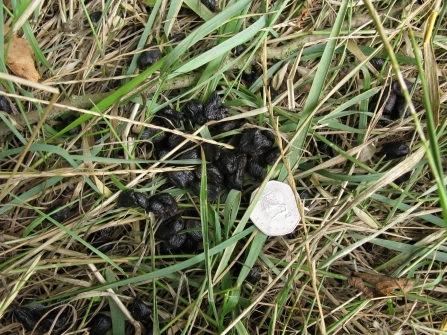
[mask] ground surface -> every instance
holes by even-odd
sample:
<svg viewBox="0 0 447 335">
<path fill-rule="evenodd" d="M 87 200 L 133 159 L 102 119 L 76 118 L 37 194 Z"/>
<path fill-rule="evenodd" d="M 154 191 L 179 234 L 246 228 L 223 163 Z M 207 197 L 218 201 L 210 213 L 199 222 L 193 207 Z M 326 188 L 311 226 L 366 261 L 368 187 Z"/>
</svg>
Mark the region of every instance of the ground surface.
<svg viewBox="0 0 447 335">
<path fill-rule="evenodd" d="M 444 274 L 447 258 L 445 224 L 442 209 L 447 203 L 443 184 L 446 146 L 447 38 L 446 4 L 436 1 L 374 1 L 372 10 L 357 1 L 246 1 L 219 2 L 214 13 L 195 0 L 155 1 L 148 6 L 144 1 L 48 1 L 4 1 L 3 20 L 13 30 L 3 37 L 7 46 L 15 35 L 25 38 L 33 52 L 40 85 L 20 82 L 16 77 L 2 77 L 2 90 L 13 105 L 13 116 L 0 115 L 0 175 L 2 179 L 0 216 L 0 334 L 24 334 L 24 329 L 13 309 L 38 302 L 66 316 L 61 329 L 50 333 L 85 334 L 98 313 L 112 317 L 114 334 L 148 334 L 152 331 L 170 334 L 432 334 L 446 333 L 447 289 Z M 265 178 L 257 180 L 246 172 L 242 191 L 223 189 L 217 202 L 207 201 L 207 184 L 214 182 L 209 176 L 198 181 L 201 197 L 172 185 L 166 178 L 167 170 L 199 167 L 206 160 L 178 158 L 185 148 L 177 147 L 160 161 L 149 139 L 140 136 L 157 111 L 167 107 L 180 111 L 190 99 L 206 100 L 216 91 L 229 111 L 227 117 L 242 121 L 237 128 L 216 136 L 214 120 L 200 127 L 185 120 L 177 130 L 162 129 L 184 135 L 196 144 L 212 140 L 231 148 L 238 145 L 238 134 L 255 127 L 272 132 L 281 154 Z M 117 205 L 118 196 L 127 188 L 149 195 L 168 193 L 175 197 L 182 217 L 202 222 L 203 239 L 194 252 L 166 251 L 156 233 L 164 229 L 161 217 L 139 207 L 125 208 Z M 296 199 L 303 219 L 294 233 L 269 239 L 255 229 L 248 217 L 254 206 L 249 206 L 250 193 L 268 179 L 289 182 L 301 197 Z M 407 79 L 415 114 L 405 113 L 391 121 L 381 102 L 404 98 L 388 88 L 398 79 L 397 72 Z M 153 41 L 159 45 L 163 58 L 143 72 L 136 64 L 140 54 Z M 137 294 L 153 312 L 141 328 L 128 311 Z M 406 142 L 410 151 L 401 157 L 386 160 L 380 150 L 394 141 Z M 260 269 L 260 280 L 252 284 L 245 279 L 250 269 Z M 440 96 L 439 115 L 440 125 L 436 128 L 430 116 L 438 110 L 434 96 Z M 98 22 L 88 22 L 86 13 L 103 12 Z M 436 8 L 440 16 L 431 27 L 427 25 Z M 423 43 L 426 31 L 432 32 L 433 43 Z M 242 43 L 247 47 L 240 55 L 233 48 Z M 395 180 L 410 170 L 406 180 Z M 46 109 L 53 97 L 58 102 Z M 2 73 L 10 73 L 2 62 Z M 390 42 L 384 44 L 380 32 Z M 8 46 L 0 55 L 5 58 Z"/>
</svg>

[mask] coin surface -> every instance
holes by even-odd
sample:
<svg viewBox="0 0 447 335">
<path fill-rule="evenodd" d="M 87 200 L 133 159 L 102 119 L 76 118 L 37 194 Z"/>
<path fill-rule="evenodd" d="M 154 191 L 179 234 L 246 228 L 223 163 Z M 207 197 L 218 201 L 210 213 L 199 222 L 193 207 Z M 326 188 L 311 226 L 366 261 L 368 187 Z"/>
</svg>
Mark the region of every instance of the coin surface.
<svg viewBox="0 0 447 335">
<path fill-rule="evenodd" d="M 269 181 L 266 185 L 250 217 L 253 222 L 260 231 L 269 236 L 278 236 L 291 233 L 297 226 L 301 218 L 292 189 L 288 184 L 276 181 Z M 259 188 L 252 193 L 250 202 L 252 202 L 259 189 Z"/>
</svg>

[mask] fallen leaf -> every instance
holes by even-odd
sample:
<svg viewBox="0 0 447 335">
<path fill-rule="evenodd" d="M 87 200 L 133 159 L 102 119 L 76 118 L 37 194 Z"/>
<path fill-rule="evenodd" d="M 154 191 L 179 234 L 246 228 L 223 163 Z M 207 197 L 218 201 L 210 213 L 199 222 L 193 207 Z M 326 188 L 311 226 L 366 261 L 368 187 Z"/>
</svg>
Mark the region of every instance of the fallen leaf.
<svg viewBox="0 0 447 335">
<path fill-rule="evenodd" d="M 9 68 L 14 74 L 18 76 L 37 83 L 40 77 L 35 67 L 34 63 L 33 52 L 31 47 L 26 39 L 20 38 L 14 35 L 9 45 L 9 50 L 7 44 L 5 44 L 5 50 L 8 50 L 8 54 L 6 63 Z"/>
<path fill-rule="evenodd" d="M 405 293 L 406 293 L 412 290 L 414 286 L 414 280 L 405 278 L 395 278 L 382 275 L 369 274 L 365 273 L 353 272 L 352 277 L 361 279 L 375 286 L 379 294 L 386 295 L 391 294 L 395 290 L 400 290 Z"/>
<path fill-rule="evenodd" d="M 368 297 L 370 298 L 374 298 L 376 295 L 376 293 L 374 289 L 365 286 L 362 279 L 358 277 L 352 276 L 348 278 L 348 284 L 353 287 L 359 290 L 363 293 Z"/>
<path fill-rule="evenodd" d="M 309 12 L 310 11 L 306 8 L 303 8 L 298 16 L 296 20 L 296 24 L 299 28 L 301 24 L 301 22 L 305 20 Z"/>
</svg>

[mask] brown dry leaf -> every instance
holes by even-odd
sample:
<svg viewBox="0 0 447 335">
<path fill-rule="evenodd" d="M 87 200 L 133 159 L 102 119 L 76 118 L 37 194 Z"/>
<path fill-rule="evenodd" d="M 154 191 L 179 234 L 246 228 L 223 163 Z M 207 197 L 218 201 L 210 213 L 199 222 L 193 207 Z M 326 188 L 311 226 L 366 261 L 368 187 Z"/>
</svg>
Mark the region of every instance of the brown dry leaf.
<svg viewBox="0 0 447 335">
<path fill-rule="evenodd" d="M 301 22 L 303 22 L 306 18 L 309 12 L 310 11 L 306 8 L 303 8 L 298 16 L 296 20 L 296 24 L 299 28 L 301 26 Z"/>
<path fill-rule="evenodd" d="M 35 67 L 34 63 L 33 52 L 31 47 L 26 39 L 20 38 L 14 35 L 9 45 L 8 54 L 6 63 L 9 68 L 14 74 L 18 76 L 37 83 L 40 77 Z M 7 50 L 8 46 L 6 43 L 5 46 L 5 50 Z"/>
<path fill-rule="evenodd" d="M 348 278 L 348 284 L 353 287 L 359 290 L 363 293 L 368 297 L 370 298 L 374 298 L 376 295 L 376 293 L 374 289 L 370 288 L 365 286 L 362 279 L 358 277 L 352 276 Z"/>
<path fill-rule="evenodd" d="M 410 279 L 402 278 L 396 278 L 386 277 L 387 279 L 383 281 L 376 284 L 375 286 L 377 290 L 381 293 L 385 295 L 391 294 L 394 290 L 398 289 L 402 291 L 404 293 L 406 293 L 412 290 L 414 286 L 414 280 Z"/>
<path fill-rule="evenodd" d="M 405 293 L 406 293 L 412 290 L 414 286 L 414 279 L 398 278 L 394 278 L 382 275 L 379 275 L 363 273 L 354 272 L 351 276 L 357 277 L 375 286 L 378 292 L 383 295 L 387 295 L 392 293 L 393 291 L 398 289 Z"/>
</svg>

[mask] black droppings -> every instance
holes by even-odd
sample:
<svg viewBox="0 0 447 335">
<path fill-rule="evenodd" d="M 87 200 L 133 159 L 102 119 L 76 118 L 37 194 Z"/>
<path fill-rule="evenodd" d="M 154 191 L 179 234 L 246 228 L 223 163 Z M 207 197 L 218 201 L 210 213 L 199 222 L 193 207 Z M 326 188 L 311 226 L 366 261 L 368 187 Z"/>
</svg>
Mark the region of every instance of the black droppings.
<svg viewBox="0 0 447 335">
<path fill-rule="evenodd" d="M 164 145 L 168 139 L 168 134 L 163 131 L 162 130 L 150 127 L 146 127 L 141 134 L 140 139 L 143 140 L 150 140 L 156 147 L 160 146 L 164 146 Z"/>
<path fill-rule="evenodd" d="M 299 196 L 300 198 L 303 203 L 304 206 L 308 206 L 311 202 L 313 198 L 311 194 L 307 191 L 305 190 L 301 192 L 300 191 Z"/>
<path fill-rule="evenodd" d="M 194 147 L 196 148 L 192 148 L 188 149 L 178 156 L 179 161 L 180 160 L 191 159 L 200 159 L 201 155 L 201 152 L 199 147 Z"/>
<path fill-rule="evenodd" d="M 70 208 L 68 207 L 53 207 L 48 210 L 48 213 L 50 213 L 58 209 L 60 209 L 55 213 L 50 215 L 51 218 L 60 223 L 64 222 L 69 216 L 70 214 Z"/>
<path fill-rule="evenodd" d="M 237 167 L 237 158 L 234 152 L 227 150 L 222 150 L 219 158 L 216 164 L 221 171 L 226 175 L 230 175 L 234 173 L 236 171 Z"/>
<path fill-rule="evenodd" d="M 402 97 L 403 97 L 403 92 L 399 82 L 398 81 L 394 81 L 392 84 L 392 89 L 397 96 Z M 408 91 L 411 91 L 412 85 L 413 84 L 409 81 L 405 79 L 404 78 L 404 82 L 406 86 Z"/>
<path fill-rule="evenodd" d="M 137 296 L 132 302 L 129 307 L 129 310 L 131 314 L 134 319 L 143 323 L 143 324 L 147 324 L 151 323 L 151 322 L 150 318 L 152 314 L 152 310 L 141 300 L 139 296 Z"/>
<path fill-rule="evenodd" d="M 202 145 L 205 155 L 205 159 L 210 162 L 213 162 L 219 159 L 221 151 L 221 147 L 210 143 L 204 142 Z"/>
<path fill-rule="evenodd" d="M 396 100 L 396 101 L 393 112 L 394 113 L 393 115 L 395 119 L 404 118 L 409 117 L 411 113 L 408 107 L 408 105 L 403 97 L 398 97 Z"/>
<path fill-rule="evenodd" d="M 175 186 L 181 189 L 186 189 L 190 187 L 195 178 L 194 176 L 194 172 L 190 170 L 184 170 L 182 171 L 176 171 L 168 172 L 167 175 L 168 180 Z"/>
<path fill-rule="evenodd" d="M 385 64 L 385 60 L 381 58 L 374 58 L 370 60 L 370 62 L 376 70 L 380 71 L 384 65 Z"/>
<path fill-rule="evenodd" d="M 263 180 L 267 172 L 267 167 L 265 163 L 260 160 L 256 157 L 252 157 L 248 159 L 248 160 L 246 168 L 246 171 L 257 180 Z"/>
<path fill-rule="evenodd" d="M 207 176 L 207 180 L 210 181 L 215 184 L 222 185 L 223 185 L 224 181 L 224 176 L 222 172 L 218 169 L 216 165 L 212 164 L 208 164 L 206 168 Z M 202 179 L 202 168 L 203 167 L 199 166 L 195 169 L 195 174 L 198 180 Z"/>
<path fill-rule="evenodd" d="M 395 184 L 399 185 L 409 180 L 413 172 L 414 171 L 409 171 L 407 172 L 401 176 L 397 178 L 393 181 Z"/>
<path fill-rule="evenodd" d="M 118 207 L 122 207 L 129 208 L 139 207 L 146 208 L 148 204 L 148 199 L 146 195 L 142 193 L 134 191 L 135 190 L 125 190 L 127 191 L 122 191 L 118 198 Z"/>
<path fill-rule="evenodd" d="M 165 240 L 163 242 L 164 250 L 168 251 L 180 248 L 185 242 L 187 238 L 187 235 L 185 234 L 176 234 L 169 237 Z"/>
<path fill-rule="evenodd" d="M 394 108 L 397 100 L 397 96 L 394 92 L 390 92 L 389 96 L 387 97 L 384 92 L 382 99 L 382 100 L 386 100 L 384 101 L 384 105 L 383 114 L 390 114 L 390 115 L 394 114 Z"/>
<path fill-rule="evenodd" d="M 156 63 L 159 59 L 161 59 L 162 55 L 158 46 L 156 43 L 151 43 L 151 44 L 145 47 L 145 48 L 150 50 L 143 51 L 140 55 L 137 61 L 137 64 L 140 69 L 140 70 L 144 70 Z"/>
<path fill-rule="evenodd" d="M 205 117 L 207 121 L 212 120 L 220 120 L 226 117 L 228 110 L 227 108 L 223 106 L 221 99 L 217 93 L 215 92 L 214 91 L 210 98 L 206 101 L 203 107 L 203 114 Z"/>
<path fill-rule="evenodd" d="M 233 50 L 233 54 L 236 56 L 239 56 L 248 48 L 244 45 L 239 45 Z"/>
<path fill-rule="evenodd" d="M 207 185 L 207 201 L 212 202 L 216 202 L 219 197 L 221 189 L 222 188 L 218 185 L 211 183 L 213 182 L 208 182 Z M 192 184 L 191 188 L 193 192 L 196 196 L 200 197 L 201 180 L 195 180 Z"/>
<path fill-rule="evenodd" d="M 189 238 L 196 242 L 202 242 L 203 239 L 202 228 L 201 222 L 196 220 L 187 220 L 185 225 L 185 229 L 188 230 L 187 234 Z"/>
<path fill-rule="evenodd" d="M 102 14 L 102 12 L 101 11 L 98 11 L 94 12 L 89 15 L 91 22 L 95 24 L 99 22 L 101 18 Z"/>
<path fill-rule="evenodd" d="M 187 36 L 183 33 L 178 33 L 174 35 L 170 37 L 170 38 L 169 42 L 172 43 L 176 43 L 181 41 L 185 39 L 186 37 Z"/>
<path fill-rule="evenodd" d="M 177 111 L 173 109 L 168 108 L 157 112 L 154 116 L 153 121 L 156 121 L 156 123 L 166 128 L 173 129 L 178 128 L 181 126 L 181 122 L 183 119 L 183 115 Z"/>
<path fill-rule="evenodd" d="M 244 175 L 247 162 L 247 156 L 245 155 L 239 155 L 237 158 L 236 170 L 233 174 L 229 175 L 226 179 L 227 183 L 227 188 L 231 189 L 242 190 L 243 185 L 244 181 Z"/>
<path fill-rule="evenodd" d="M 262 131 L 257 128 L 250 128 L 243 133 L 238 148 L 238 153 L 248 154 L 252 156 L 258 156 L 263 154 L 267 152 L 273 146 L 274 142 L 274 135 L 267 131 Z"/>
<path fill-rule="evenodd" d="M 279 157 L 280 156 L 280 152 L 279 147 L 275 147 L 264 154 L 262 157 L 263 162 L 269 165 L 273 165 Z"/>
<path fill-rule="evenodd" d="M 381 155 L 386 155 L 386 159 L 392 159 L 407 156 L 410 152 L 410 148 L 405 144 L 407 143 L 396 141 L 398 142 L 390 142 L 385 144 L 382 148 L 380 152 Z"/>
<path fill-rule="evenodd" d="M 114 240 L 109 236 L 103 236 L 96 239 L 92 242 L 91 241 L 91 245 L 100 251 L 105 254 L 106 253 L 112 250 L 114 246 Z"/>
<path fill-rule="evenodd" d="M 248 274 L 246 278 L 246 280 L 252 284 L 256 284 L 261 278 L 261 267 L 258 265 L 254 265 L 253 267 Z"/>
<path fill-rule="evenodd" d="M 59 310 L 55 310 L 51 312 L 46 316 L 42 319 L 42 326 L 46 329 L 50 330 L 52 326 L 53 328 L 54 329 L 59 329 L 63 327 L 67 324 L 68 319 L 68 315 L 65 310 L 60 313 L 59 314 L 60 308 Z"/>
<path fill-rule="evenodd" d="M 183 136 L 178 134 L 172 134 L 169 136 L 168 143 L 169 148 L 174 148 L 178 146 L 181 143 L 187 139 Z M 195 145 L 192 141 L 187 141 L 182 147 L 183 149 L 190 148 Z"/>
<path fill-rule="evenodd" d="M 323 142 L 317 141 L 318 150 L 320 153 L 329 157 L 334 157 L 334 154 L 331 147 L 327 144 Z"/>
<path fill-rule="evenodd" d="M 211 12 L 215 12 L 216 10 L 216 1 L 214 0 L 201 0 L 201 3 L 207 7 Z"/>
<path fill-rule="evenodd" d="M 227 121 L 216 124 L 213 129 L 213 134 L 217 135 L 220 134 L 228 132 L 239 128 L 243 126 L 245 122 L 242 120 L 234 120 L 230 121 Z"/>
<path fill-rule="evenodd" d="M 40 318 L 36 317 L 32 311 L 29 308 L 25 307 L 14 307 L 14 314 L 18 321 L 22 324 L 25 329 L 29 331 L 33 330 L 36 326 L 38 321 Z"/>
<path fill-rule="evenodd" d="M 9 101 L 5 96 L 0 95 L 0 111 L 2 111 L 8 114 L 13 114 L 13 110 Z"/>
<path fill-rule="evenodd" d="M 104 314 L 98 314 L 92 319 L 90 331 L 90 335 L 105 335 L 108 331 L 112 329 L 112 319 L 108 316 Z"/>
<path fill-rule="evenodd" d="M 172 236 L 177 234 L 182 230 L 184 229 L 185 224 L 182 218 L 178 215 L 162 222 L 161 223 L 158 228 L 155 234 L 155 237 L 161 240 L 166 240 L 170 238 Z"/>
<path fill-rule="evenodd" d="M 167 219 L 175 215 L 178 210 L 178 206 L 176 200 L 169 194 L 165 193 L 162 193 L 149 197 L 148 201 L 148 205 L 145 209 L 154 213 L 159 216 L 163 220 Z"/>
<path fill-rule="evenodd" d="M 194 241 L 190 236 L 186 234 L 186 238 L 183 244 L 181 245 L 180 250 L 184 253 L 189 253 L 187 254 L 195 253 L 197 250 L 198 246 L 198 242 Z"/>
<path fill-rule="evenodd" d="M 201 125 L 206 124 L 207 120 L 204 114 L 204 107 L 201 101 L 196 99 L 194 99 L 189 101 L 183 106 L 182 111 L 185 118 L 190 120 L 192 122 Z"/>
</svg>

